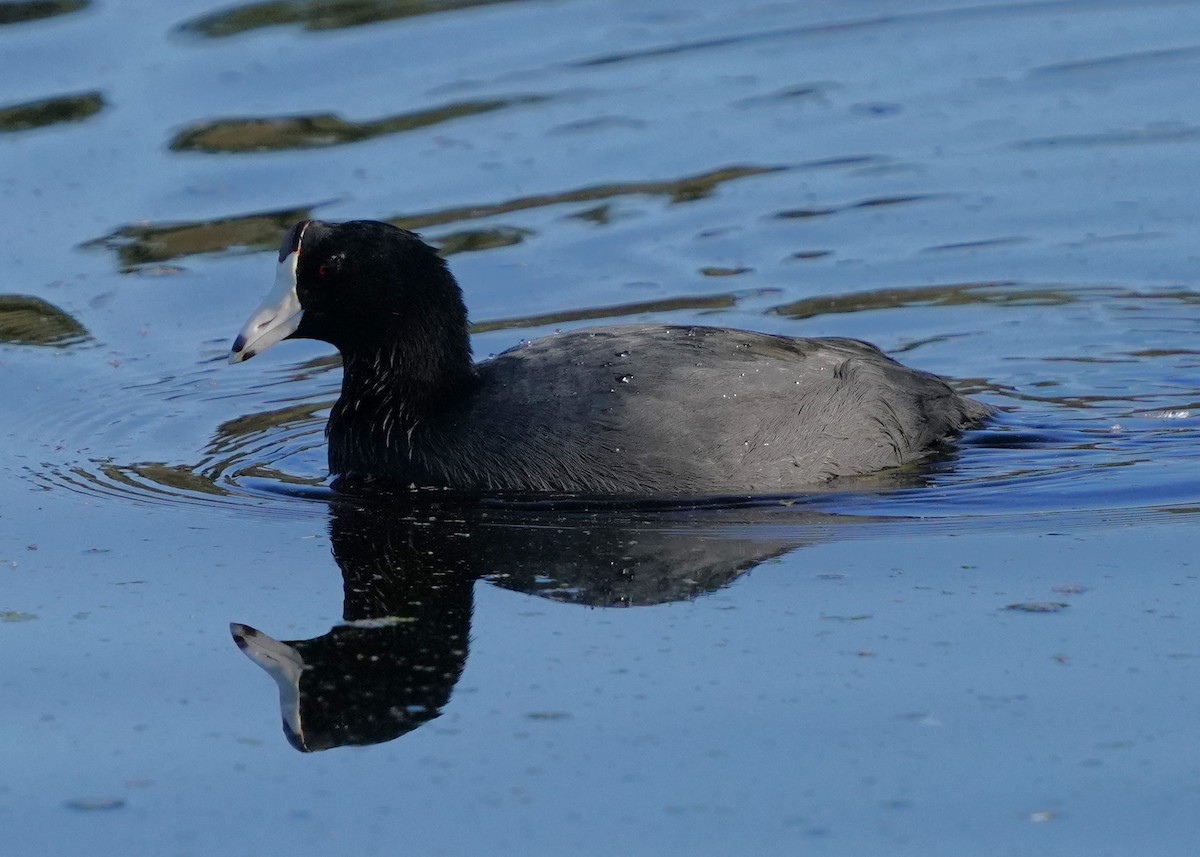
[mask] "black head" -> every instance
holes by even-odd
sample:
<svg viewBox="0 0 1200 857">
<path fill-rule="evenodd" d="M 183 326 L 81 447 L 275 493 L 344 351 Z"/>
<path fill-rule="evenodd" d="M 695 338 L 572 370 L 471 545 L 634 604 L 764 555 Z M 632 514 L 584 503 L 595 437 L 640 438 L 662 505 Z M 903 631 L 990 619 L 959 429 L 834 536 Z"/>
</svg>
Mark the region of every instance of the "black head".
<svg viewBox="0 0 1200 857">
<path fill-rule="evenodd" d="M 378 221 L 351 221 L 338 224 L 309 220 L 296 224 L 282 240 L 275 288 L 235 340 L 230 360 L 237 363 L 286 338 L 309 338 L 330 342 L 348 359 L 361 355 L 372 356 L 385 352 L 421 363 L 470 360 L 466 314 L 460 290 L 442 258 L 415 234 Z"/>
</svg>

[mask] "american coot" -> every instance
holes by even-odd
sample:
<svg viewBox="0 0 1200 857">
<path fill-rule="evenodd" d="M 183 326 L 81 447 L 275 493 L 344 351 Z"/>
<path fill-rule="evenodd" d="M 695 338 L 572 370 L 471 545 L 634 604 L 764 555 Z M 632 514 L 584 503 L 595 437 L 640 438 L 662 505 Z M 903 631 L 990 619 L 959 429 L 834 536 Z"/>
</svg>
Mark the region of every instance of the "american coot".
<svg viewBox="0 0 1200 857">
<path fill-rule="evenodd" d="M 327 425 L 330 471 L 343 478 L 468 491 L 669 497 L 785 493 L 918 460 L 989 413 L 988 407 L 959 395 L 937 376 L 903 367 L 866 342 L 836 338 L 799 339 L 723 328 L 677 325 L 612 326 L 559 333 L 522 345 L 473 365 L 462 293 L 443 260 L 415 234 L 374 220 L 332 224 L 307 219 L 294 226 L 281 243 L 276 287 L 234 340 L 230 360 L 238 363 L 287 338 L 323 339 L 341 351 L 344 367 L 342 388 Z"/>
</svg>

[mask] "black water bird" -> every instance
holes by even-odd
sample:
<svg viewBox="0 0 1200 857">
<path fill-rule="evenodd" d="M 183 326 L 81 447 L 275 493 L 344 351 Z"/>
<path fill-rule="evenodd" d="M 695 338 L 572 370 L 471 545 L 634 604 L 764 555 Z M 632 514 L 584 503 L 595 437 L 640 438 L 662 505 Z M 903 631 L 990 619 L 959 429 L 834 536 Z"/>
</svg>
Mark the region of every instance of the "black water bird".
<svg viewBox="0 0 1200 857">
<path fill-rule="evenodd" d="M 338 478 L 467 491 L 569 494 L 604 497 L 682 497 L 784 494 L 917 461 L 990 414 L 988 407 L 958 394 L 938 376 L 904 367 L 868 343 L 840 338 L 795 338 L 723 328 L 682 325 L 625 325 L 563 332 L 528 342 L 481 363 L 473 363 L 462 293 L 442 258 L 415 234 L 374 220 L 332 224 L 307 219 L 295 225 L 283 239 L 275 288 L 236 338 L 229 360 L 240 363 L 287 337 L 325 340 L 341 352 L 345 376 L 327 428 L 330 470 Z"/>
</svg>

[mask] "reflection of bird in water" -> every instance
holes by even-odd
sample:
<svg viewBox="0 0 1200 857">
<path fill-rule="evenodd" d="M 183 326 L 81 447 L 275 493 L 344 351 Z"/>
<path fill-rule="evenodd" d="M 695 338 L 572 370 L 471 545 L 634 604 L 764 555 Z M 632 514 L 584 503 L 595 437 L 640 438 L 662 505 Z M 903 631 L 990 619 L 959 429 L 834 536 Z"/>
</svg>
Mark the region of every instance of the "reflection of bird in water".
<svg viewBox="0 0 1200 857">
<path fill-rule="evenodd" d="M 312 640 L 280 642 L 248 626 L 231 624 L 234 639 L 242 650 L 277 680 L 285 732 L 295 748 L 309 752 L 335 746 L 378 743 L 402 735 L 440 713 L 462 671 L 466 659 L 474 581 L 468 576 L 451 573 L 413 576 L 393 573 L 390 577 L 345 578 L 345 623 Z M 353 605 L 354 595 L 365 597 L 364 605 Z M 356 609 L 369 603 L 371 616 Z"/>
<path fill-rule="evenodd" d="M 479 577 L 513 590 L 591 606 L 641 606 L 689 599 L 722 587 L 762 561 L 819 538 L 838 519 L 777 506 L 647 513 L 522 511 L 501 508 L 425 506 L 420 509 L 339 502 L 331 506 L 331 543 L 344 580 L 344 623 L 312 640 L 281 642 L 243 624 L 230 626 L 237 645 L 278 682 L 285 731 L 296 749 L 308 751 L 389 741 L 436 717 L 449 698 L 466 661 L 475 582 Z"/>
</svg>

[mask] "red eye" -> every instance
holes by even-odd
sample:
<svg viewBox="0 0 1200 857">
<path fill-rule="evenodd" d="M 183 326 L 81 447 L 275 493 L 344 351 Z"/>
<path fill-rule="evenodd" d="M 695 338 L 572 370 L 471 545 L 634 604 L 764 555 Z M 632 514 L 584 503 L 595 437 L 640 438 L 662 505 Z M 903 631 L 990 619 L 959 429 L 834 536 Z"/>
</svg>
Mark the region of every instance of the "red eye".
<svg viewBox="0 0 1200 857">
<path fill-rule="evenodd" d="M 321 263 L 316 270 L 317 276 L 324 278 L 334 275 L 340 271 L 342 260 L 341 254 L 327 258 L 325 262 Z"/>
</svg>

